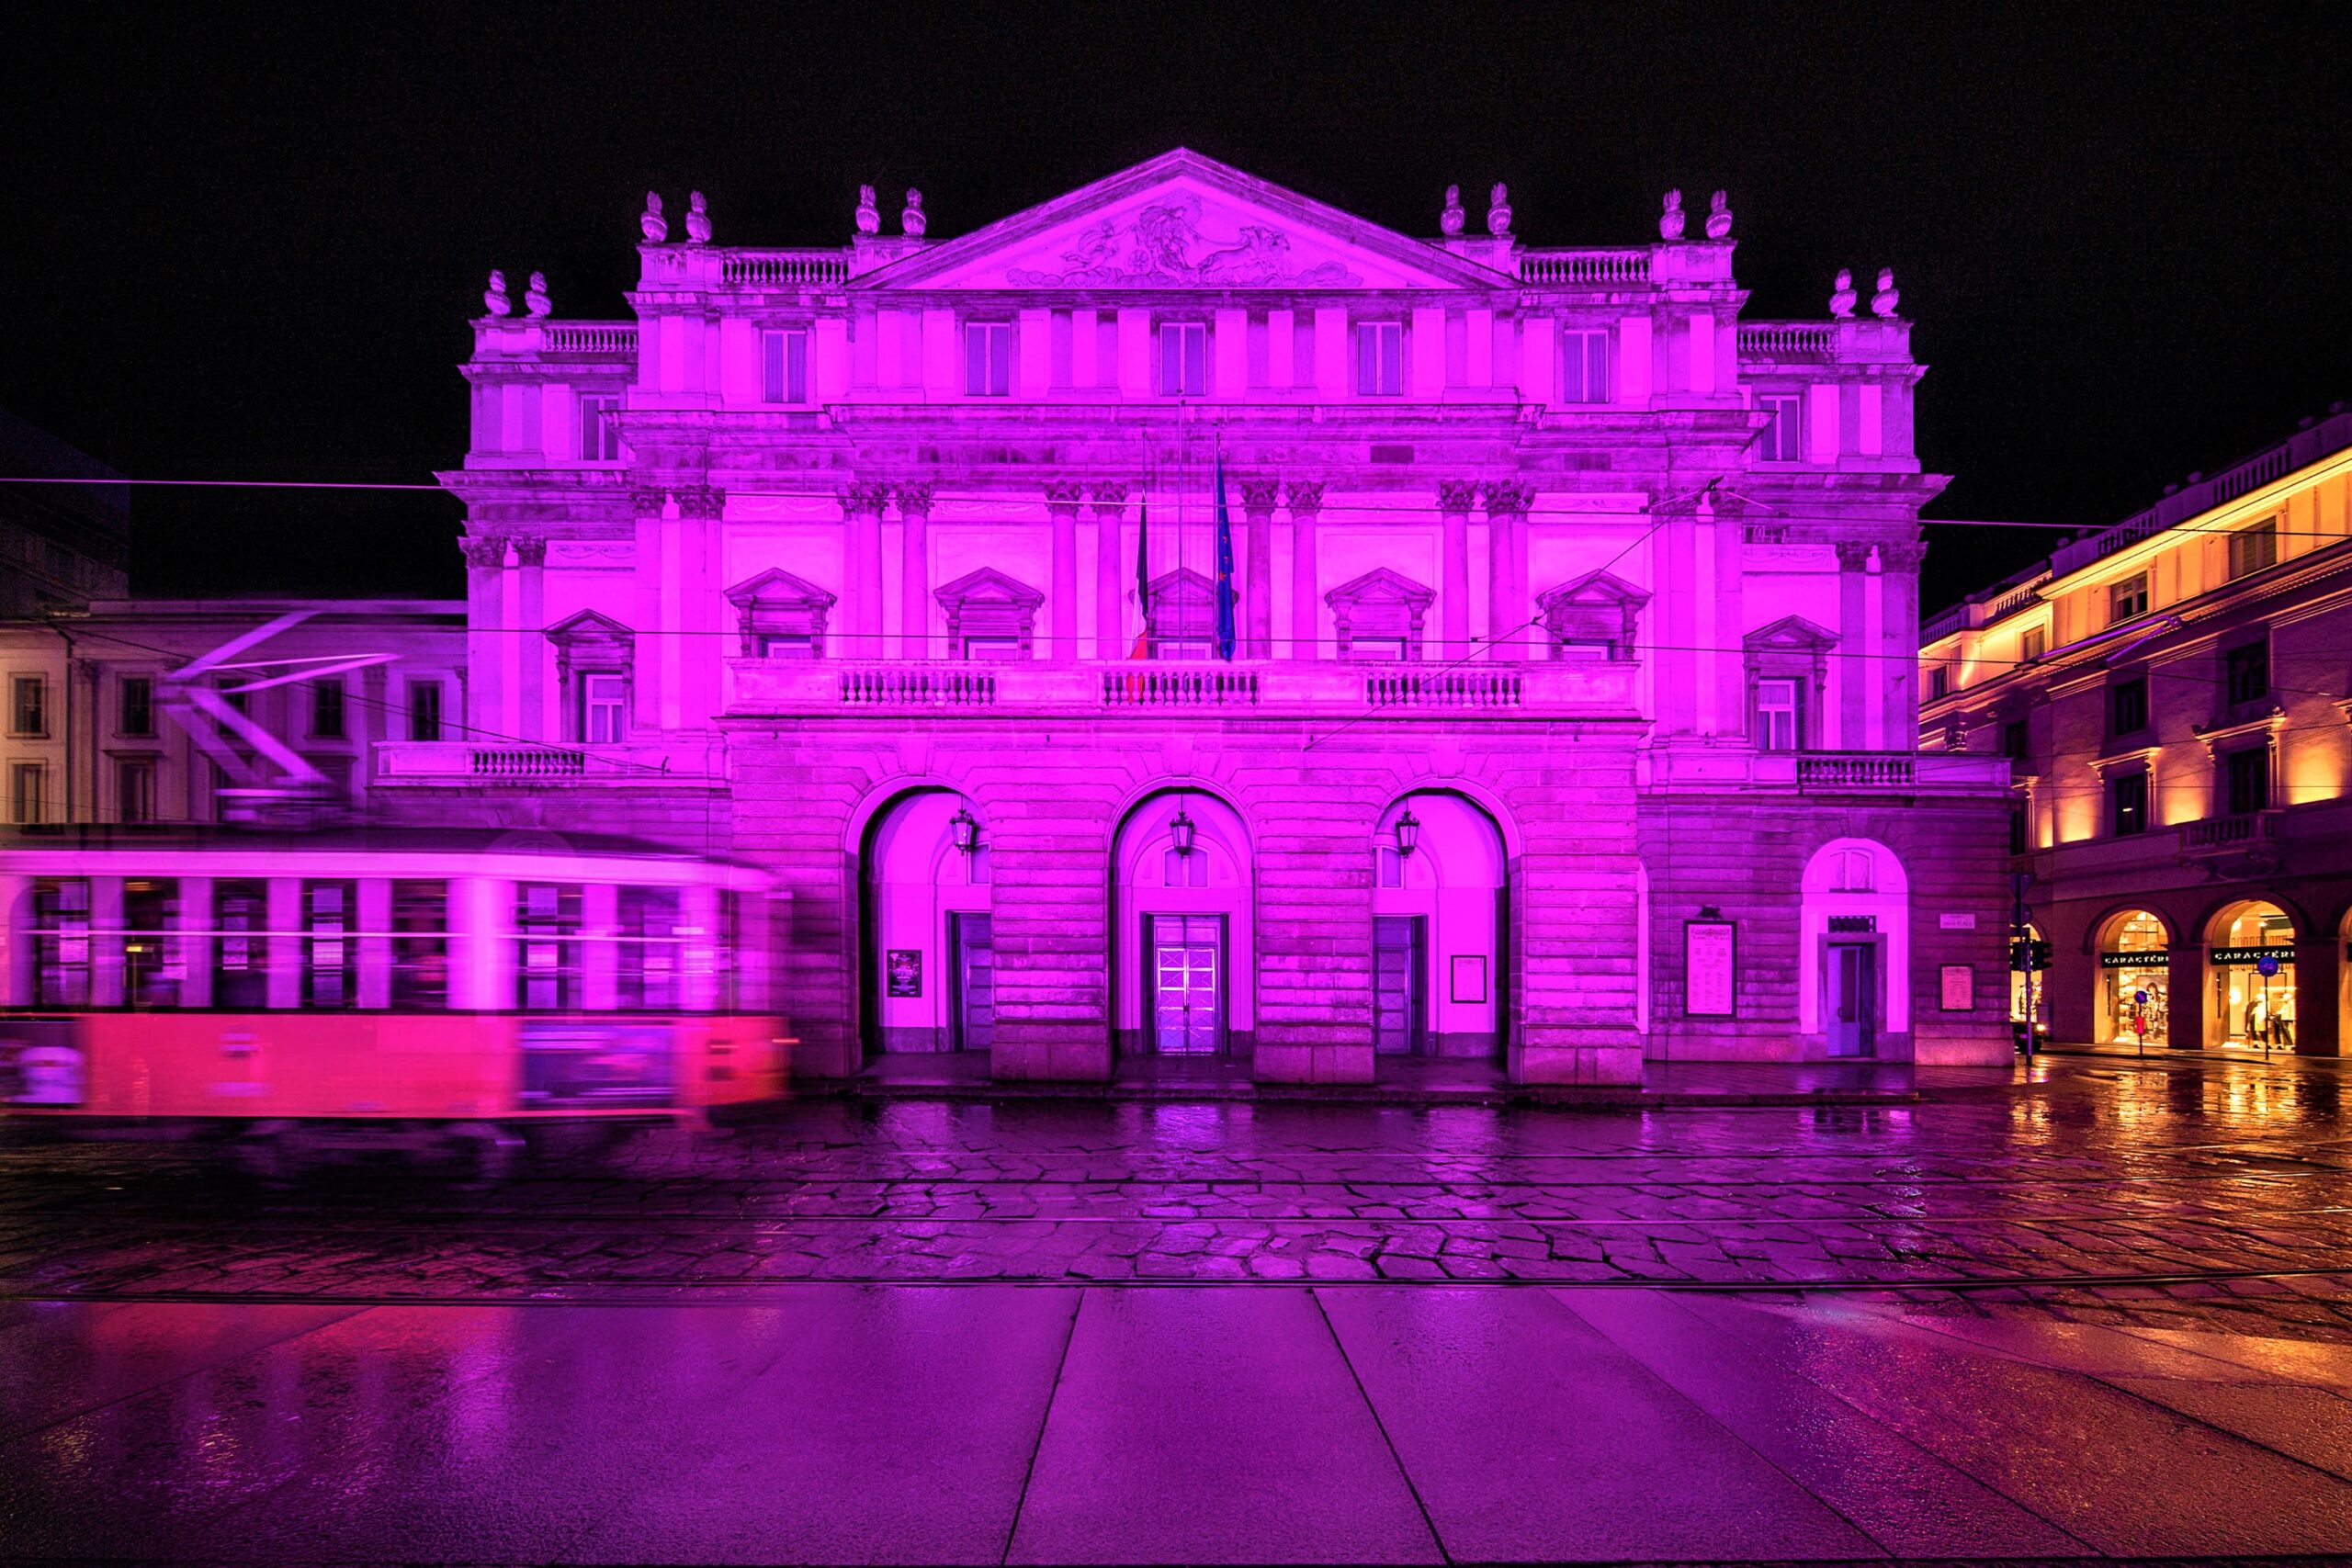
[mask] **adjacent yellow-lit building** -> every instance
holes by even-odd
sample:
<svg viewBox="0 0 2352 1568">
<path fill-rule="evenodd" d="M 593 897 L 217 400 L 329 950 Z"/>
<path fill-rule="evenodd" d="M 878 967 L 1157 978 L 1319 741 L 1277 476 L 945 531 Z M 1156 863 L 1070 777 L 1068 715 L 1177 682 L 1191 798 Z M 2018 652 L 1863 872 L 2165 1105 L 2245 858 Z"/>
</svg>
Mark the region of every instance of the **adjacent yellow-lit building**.
<svg viewBox="0 0 2352 1568">
<path fill-rule="evenodd" d="M 2068 544 L 2036 566 L 1972 598 L 1922 627 L 1922 744 L 1927 750 L 2008 755 L 2018 800 L 2011 840 L 2035 937 L 2049 946 L 2037 1011 L 2051 1038 L 2191 1049 L 2288 1050 L 2335 1055 L 2346 1035 L 2347 906 L 2352 897 L 2352 414 L 2341 406 L 2278 445 L 2213 476 L 2193 475 L 2149 510 Z"/>
</svg>

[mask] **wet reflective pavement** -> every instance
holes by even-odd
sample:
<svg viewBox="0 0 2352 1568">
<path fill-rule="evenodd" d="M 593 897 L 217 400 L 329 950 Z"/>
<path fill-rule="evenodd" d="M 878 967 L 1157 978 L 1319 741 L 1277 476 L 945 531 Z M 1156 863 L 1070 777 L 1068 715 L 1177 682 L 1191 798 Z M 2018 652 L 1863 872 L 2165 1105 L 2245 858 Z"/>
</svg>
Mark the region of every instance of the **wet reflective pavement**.
<svg viewBox="0 0 2352 1568">
<path fill-rule="evenodd" d="M 1904 1106 L 1580 1114 L 1455 1106 L 812 1103 L 715 1134 L 663 1132 L 488 1186 L 398 1162 L 326 1169 L 266 1187 L 189 1145 L 6 1144 L 0 1164 L 0 1557 L 176 1562 L 1765 1561 L 2352 1553 L 2352 1165 L 2331 1065 L 2064 1060 Z"/>
</svg>

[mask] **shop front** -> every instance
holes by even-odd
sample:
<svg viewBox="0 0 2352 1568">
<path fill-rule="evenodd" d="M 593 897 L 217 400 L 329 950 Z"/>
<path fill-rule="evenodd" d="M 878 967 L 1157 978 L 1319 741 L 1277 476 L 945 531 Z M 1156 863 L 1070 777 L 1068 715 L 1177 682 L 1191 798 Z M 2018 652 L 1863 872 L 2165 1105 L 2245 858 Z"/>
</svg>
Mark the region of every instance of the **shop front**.
<svg viewBox="0 0 2352 1568">
<path fill-rule="evenodd" d="M 2293 920 L 2274 905 L 2256 902 L 2224 914 L 2213 923 L 2209 958 L 2211 998 L 2208 1037 L 2212 1045 L 2229 1049 L 2293 1051 L 2297 1007 Z"/>
<path fill-rule="evenodd" d="M 2134 1046 L 2165 1046 L 2170 1041 L 2168 996 L 2170 964 L 2167 931 L 2159 918 L 2143 909 L 2123 912 L 2109 921 L 2099 942 L 2100 994 L 2098 1014 L 2100 1039 L 2104 1043 Z"/>
</svg>

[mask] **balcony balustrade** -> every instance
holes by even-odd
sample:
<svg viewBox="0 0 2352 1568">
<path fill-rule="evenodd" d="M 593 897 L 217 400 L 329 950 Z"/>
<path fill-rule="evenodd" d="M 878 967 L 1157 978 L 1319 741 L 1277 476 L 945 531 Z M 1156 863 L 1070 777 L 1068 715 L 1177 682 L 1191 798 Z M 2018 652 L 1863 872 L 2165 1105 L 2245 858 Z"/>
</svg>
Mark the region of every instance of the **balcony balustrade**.
<svg viewBox="0 0 2352 1568">
<path fill-rule="evenodd" d="M 849 257 L 841 249 L 764 249 L 728 251 L 719 256 L 719 280 L 730 287 L 763 288 L 818 287 L 834 287 L 847 281 Z"/>
<path fill-rule="evenodd" d="M 1676 748 L 1668 745 L 1650 754 L 1646 782 L 1656 788 L 1696 793 L 1791 790 L 1810 794 L 1891 794 L 1982 793 L 2005 787 L 2009 782 L 2009 759 L 1996 756 L 1918 754 L 1894 752 L 1757 752 L 1739 746 Z"/>
<path fill-rule="evenodd" d="M 2278 838 L 2278 811 L 2266 810 L 2211 818 L 2180 825 L 2179 848 L 2186 856 L 2209 852 L 2232 853 L 2267 844 Z"/>
<path fill-rule="evenodd" d="M 670 784 L 707 781 L 724 773 L 718 747 L 698 745 L 595 745 L 463 740 L 434 742 L 392 741 L 376 745 L 376 778 L 379 784 L 450 786 L 504 784 L 559 787 L 586 784 L 621 785 Z"/>
<path fill-rule="evenodd" d="M 1646 284 L 1650 277 L 1650 255 L 1646 249 L 1532 250 L 1518 253 L 1519 276 L 1521 282 L 1539 285 L 1613 284 Z"/>
</svg>

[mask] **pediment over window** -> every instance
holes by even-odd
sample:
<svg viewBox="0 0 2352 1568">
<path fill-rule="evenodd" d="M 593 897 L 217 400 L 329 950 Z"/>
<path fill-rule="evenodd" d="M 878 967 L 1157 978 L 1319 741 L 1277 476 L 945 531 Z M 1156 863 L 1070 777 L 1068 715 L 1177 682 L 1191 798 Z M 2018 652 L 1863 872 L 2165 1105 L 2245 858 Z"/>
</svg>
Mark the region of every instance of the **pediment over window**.
<svg viewBox="0 0 2352 1568">
<path fill-rule="evenodd" d="M 1428 242 L 1388 230 L 1184 149 L 1177 149 L 964 236 L 940 243 L 853 282 L 856 288 L 1096 288 L 1209 289 L 1261 288 L 1342 289 L 1510 287 L 1511 279 Z"/>
<path fill-rule="evenodd" d="M 742 654 L 752 657 L 822 657 L 828 615 L 837 598 L 831 592 L 781 569 L 769 569 L 727 590 L 725 597 L 738 609 Z"/>
<path fill-rule="evenodd" d="M 1636 657 L 1639 614 L 1652 597 L 1649 592 L 1601 569 L 1552 588 L 1537 597 L 1537 604 L 1555 657 L 1600 657 L 1624 661 Z"/>
<path fill-rule="evenodd" d="M 1437 597 L 1431 589 L 1387 568 L 1376 568 L 1329 591 L 1325 597 L 1334 615 L 1338 656 L 1342 659 L 1374 658 L 1415 660 L 1421 657 L 1425 615 Z"/>
<path fill-rule="evenodd" d="M 1767 653 L 1795 653 L 1810 655 L 1826 651 L 1836 647 L 1839 640 L 1838 635 L 1800 615 L 1792 615 L 1747 633 L 1743 639 L 1743 648 L 1751 656 Z"/>
<path fill-rule="evenodd" d="M 994 569 L 982 567 L 936 590 L 935 597 L 944 614 L 951 650 L 958 658 L 1028 659 L 1034 656 L 1035 615 L 1046 598 L 1040 591 Z"/>
<path fill-rule="evenodd" d="M 1164 573 L 1150 582 L 1147 614 L 1148 635 L 1156 651 L 1164 656 L 1178 653 L 1203 654 L 1216 633 L 1216 592 L 1214 581 L 1194 569 L 1182 568 Z"/>
<path fill-rule="evenodd" d="M 634 631 L 609 616 L 596 611 L 584 610 L 548 628 L 545 634 L 557 651 L 559 679 L 567 680 L 577 671 L 627 671 L 633 662 Z"/>
</svg>

